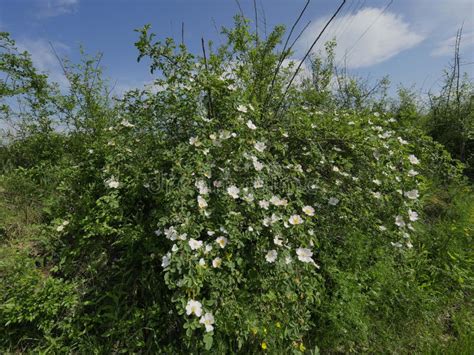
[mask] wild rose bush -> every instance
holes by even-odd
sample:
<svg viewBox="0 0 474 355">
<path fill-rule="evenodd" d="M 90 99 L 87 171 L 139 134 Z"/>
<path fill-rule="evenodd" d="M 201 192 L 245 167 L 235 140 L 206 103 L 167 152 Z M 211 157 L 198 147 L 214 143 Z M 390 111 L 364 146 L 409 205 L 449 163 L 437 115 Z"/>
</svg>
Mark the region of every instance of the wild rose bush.
<svg viewBox="0 0 474 355">
<path fill-rule="evenodd" d="M 103 351 L 123 349 L 158 351 L 217 352 L 314 352 L 332 336 L 332 346 L 338 346 L 338 338 L 345 338 L 344 349 L 350 344 L 367 344 L 372 330 L 371 319 L 381 318 L 388 322 L 395 312 L 416 312 L 428 295 L 416 287 L 421 282 L 413 271 L 415 263 L 426 257 L 423 246 L 426 235 L 421 224 L 424 194 L 432 182 L 434 169 L 444 182 L 457 179 L 458 171 L 442 148 L 418 132 L 400 127 L 391 113 L 342 111 L 310 100 L 311 81 L 303 78 L 283 95 L 295 67 L 283 68 L 274 76 L 280 56 L 276 49 L 283 31 L 277 27 L 264 42 L 249 31 L 245 20 L 237 17 L 235 30 L 224 30 L 229 42 L 203 57 L 194 56 L 172 41 L 155 42 L 145 26 L 137 43 L 141 58 L 149 56 L 152 71 L 160 71 L 154 90 L 130 91 L 115 109 L 109 124 L 81 141 L 79 149 L 59 163 L 57 197 L 51 210 L 49 226 L 43 230 L 56 275 L 75 282 L 82 301 L 75 311 L 75 326 L 60 335 L 71 348 L 81 351 L 107 338 Z"/>
</svg>

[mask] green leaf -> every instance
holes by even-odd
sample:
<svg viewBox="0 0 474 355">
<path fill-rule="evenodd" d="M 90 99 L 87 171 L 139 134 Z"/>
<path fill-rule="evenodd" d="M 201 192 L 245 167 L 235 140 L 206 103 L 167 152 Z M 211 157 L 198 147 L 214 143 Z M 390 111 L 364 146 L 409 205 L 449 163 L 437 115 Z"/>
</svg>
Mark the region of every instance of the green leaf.
<svg viewBox="0 0 474 355">
<path fill-rule="evenodd" d="M 205 349 L 208 350 L 210 350 L 212 346 L 213 342 L 213 338 L 212 334 L 208 333 L 207 332 L 204 336 L 203 340 L 205 345 Z"/>
</svg>

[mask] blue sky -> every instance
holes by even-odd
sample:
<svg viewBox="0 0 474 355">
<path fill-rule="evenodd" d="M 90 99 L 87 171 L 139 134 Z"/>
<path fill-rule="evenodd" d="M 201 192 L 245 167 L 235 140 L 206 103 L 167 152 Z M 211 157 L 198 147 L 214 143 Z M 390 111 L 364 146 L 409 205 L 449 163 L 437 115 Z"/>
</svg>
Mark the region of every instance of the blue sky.
<svg viewBox="0 0 474 355">
<path fill-rule="evenodd" d="M 199 51 L 201 37 L 212 40 L 218 45 L 220 38 L 218 28 L 231 25 L 233 15 L 239 10 L 234 0 L 0 0 L 0 30 L 10 32 L 20 48 L 30 50 L 37 66 L 50 74 L 52 79 L 64 84 L 65 79 L 48 43 L 52 42 L 58 53 L 77 61 L 80 43 L 89 53 L 104 52 L 103 63 L 108 77 L 117 82 L 116 89 L 120 91 L 150 83 L 152 78 L 145 63 L 136 63 L 137 52 L 133 44 L 138 36 L 133 30 L 149 23 L 160 39 L 170 36 L 180 40 L 182 21 L 185 27 L 185 42 L 192 51 Z M 390 1 L 372 0 L 348 0 L 339 17 L 329 27 L 324 40 L 336 36 L 338 43 L 337 56 L 340 63 L 346 62 L 350 71 L 363 77 L 378 78 L 388 74 L 394 86 L 401 83 L 406 86 L 416 85 L 422 93 L 439 87 L 442 71 L 450 61 L 456 31 L 464 23 L 464 36 L 462 48 L 463 69 L 474 76 L 474 2 L 470 0 L 395 0 L 386 8 Z M 295 60 L 300 58 L 325 21 L 338 6 L 339 0 L 312 0 L 300 24 L 312 22 L 296 46 Z M 269 28 L 277 24 L 291 25 L 305 3 L 305 0 L 257 0 L 260 21 L 265 17 Z M 253 0 L 239 0 L 244 13 L 253 19 Z"/>
</svg>

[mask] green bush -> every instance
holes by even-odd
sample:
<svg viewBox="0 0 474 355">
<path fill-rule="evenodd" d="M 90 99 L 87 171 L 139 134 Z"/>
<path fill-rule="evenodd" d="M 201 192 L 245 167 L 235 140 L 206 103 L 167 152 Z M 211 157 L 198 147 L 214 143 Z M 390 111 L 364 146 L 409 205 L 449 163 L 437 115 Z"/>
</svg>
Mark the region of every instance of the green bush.
<svg viewBox="0 0 474 355">
<path fill-rule="evenodd" d="M 72 317 L 78 304 L 78 299 L 73 285 L 61 279 L 42 274 L 36 267 L 32 259 L 23 252 L 10 248 L 2 248 L 0 250 L 0 289 L 2 290 L 0 298 L 0 324 L 2 324 L 2 334 L 0 338 L 0 349 L 6 350 L 11 349 L 29 349 L 37 347 L 41 348 L 51 340 L 50 346 L 55 343 L 53 339 L 59 338 L 68 331 Z"/>
<path fill-rule="evenodd" d="M 7 170 L 5 186 L 29 196 L 25 188 L 15 187 L 14 180 L 26 171 L 25 186 L 43 186 L 45 196 L 41 203 L 41 231 L 35 238 L 40 257 L 8 256 L 2 270 L 0 320 L 8 330 L 1 343 L 4 348 L 88 353 L 129 352 L 175 353 L 255 353 L 391 352 L 431 349 L 444 332 L 436 319 L 445 307 L 463 306 L 471 293 L 472 262 L 466 249 L 472 236 L 472 210 L 467 199 L 473 193 L 462 185 L 461 168 L 441 146 L 418 129 L 396 119 L 390 112 L 371 111 L 366 108 L 325 109 L 326 95 L 314 95 L 314 82 L 305 79 L 287 89 L 295 66 L 276 71 L 282 58 L 277 49 L 284 31 L 279 26 L 264 40 L 250 32 L 247 21 L 236 16 L 236 27 L 224 31 L 228 43 L 198 58 L 170 39 L 154 42 L 147 26 L 139 31 L 139 59 L 149 57 L 152 71 L 160 70 L 156 91 L 130 91 L 115 107 L 102 100 L 100 86 L 79 110 L 67 134 L 48 133 L 45 142 L 33 131 L 26 142 L 13 145 L 21 158 L 47 143 L 65 142 L 32 166 Z M 86 86 L 78 74 L 75 83 L 79 93 Z M 42 258 L 47 277 L 33 263 Z M 440 192 L 450 185 L 446 197 Z M 43 171 L 49 183 L 40 180 Z M 452 186 L 466 189 L 460 194 Z"/>
</svg>

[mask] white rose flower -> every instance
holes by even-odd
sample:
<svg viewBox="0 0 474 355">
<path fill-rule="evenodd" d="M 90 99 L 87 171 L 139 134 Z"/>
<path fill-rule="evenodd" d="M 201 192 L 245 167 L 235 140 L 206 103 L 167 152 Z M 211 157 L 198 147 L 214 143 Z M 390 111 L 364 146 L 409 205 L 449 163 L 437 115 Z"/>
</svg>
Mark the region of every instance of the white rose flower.
<svg viewBox="0 0 474 355">
<path fill-rule="evenodd" d="M 405 192 L 405 196 L 410 199 L 414 200 L 418 198 L 419 197 L 419 193 L 417 189 L 413 189 L 415 190 L 412 190 Z"/>
<path fill-rule="evenodd" d="M 415 165 L 419 164 L 419 160 L 418 159 L 415 155 L 412 154 L 408 156 L 408 158 L 410 162 L 411 163 Z"/>
<path fill-rule="evenodd" d="M 205 313 L 205 315 L 201 317 L 199 322 L 205 326 L 206 332 L 210 332 L 214 329 L 213 325 L 215 321 L 213 316 L 212 313 Z"/>
<path fill-rule="evenodd" d="M 219 257 L 217 257 L 213 259 L 212 263 L 212 267 L 214 268 L 218 268 L 220 267 L 222 263 L 222 259 Z"/>
<path fill-rule="evenodd" d="M 189 300 L 186 306 L 186 314 L 189 315 L 194 314 L 198 317 L 200 317 L 202 313 L 202 305 L 199 301 L 191 300 L 193 299 Z"/>
<path fill-rule="evenodd" d="M 172 254 L 168 253 L 162 257 L 162 261 L 161 266 L 164 268 L 168 267 L 170 265 L 170 261 L 171 255 Z"/>
<path fill-rule="evenodd" d="M 122 120 L 120 124 L 125 127 L 130 128 L 134 127 L 134 125 L 127 120 Z"/>
<path fill-rule="evenodd" d="M 252 162 L 254 167 L 256 171 L 260 171 L 264 168 L 264 164 L 260 162 L 257 160 L 253 160 L 253 162 Z"/>
<path fill-rule="evenodd" d="M 105 183 L 107 187 L 116 189 L 117 188 L 121 185 L 120 184 L 118 180 L 116 180 L 114 176 L 111 177 L 105 181 Z"/>
<path fill-rule="evenodd" d="M 178 234 L 176 230 L 172 225 L 169 229 L 167 229 L 165 228 L 164 232 L 167 239 L 169 239 L 173 241 L 177 239 Z"/>
<path fill-rule="evenodd" d="M 197 147 L 201 145 L 201 142 L 200 142 L 198 137 L 190 137 L 189 139 L 189 143 L 192 145 Z"/>
<path fill-rule="evenodd" d="M 248 120 L 246 124 L 248 128 L 252 130 L 256 130 L 257 128 L 254 123 L 250 120 Z"/>
<path fill-rule="evenodd" d="M 253 194 L 249 194 L 245 196 L 244 195 L 243 200 L 249 203 L 250 203 L 254 201 L 254 197 Z"/>
<path fill-rule="evenodd" d="M 200 258 L 199 263 L 200 266 L 205 266 L 206 264 L 205 260 L 202 258 Z"/>
<path fill-rule="evenodd" d="M 275 223 L 281 219 L 281 217 L 277 215 L 274 212 L 271 217 L 271 222 L 272 224 Z"/>
<path fill-rule="evenodd" d="M 199 195 L 197 198 L 198 205 L 200 209 L 204 209 L 204 208 L 208 207 L 208 205 L 206 201 L 203 197 Z"/>
<path fill-rule="evenodd" d="M 266 144 L 262 142 L 256 142 L 254 145 L 254 147 L 257 151 L 262 152 L 266 149 Z"/>
<path fill-rule="evenodd" d="M 277 251 L 275 250 L 272 250 L 268 251 L 265 257 L 266 261 L 270 263 L 272 263 L 276 261 L 277 257 Z"/>
<path fill-rule="evenodd" d="M 207 195 L 209 193 L 209 189 L 208 189 L 206 181 L 202 180 L 197 180 L 195 184 L 196 188 L 199 190 L 199 194 L 203 195 Z"/>
<path fill-rule="evenodd" d="M 237 111 L 244 113 L 247 113 L 248 111 L 247 107 L 244 105 L 238 105 L 237 107 Z"/>
<path fill-rule="evenodd" d="M 417 221 L 419 217 L 418 213 L 409 209 L 408 213 L 409 217 L 409 220 L 413 222 Z"/>
<path fill-rule="evenodd" d="M 201 248 L 203 244 L 203 242 L 199 240 L 197 240 L 193 238 L 191 238 L 188 242 L 189 245 L 192 250 L 196 250 Z"/>
<path fill-rule="evenodd" d="M 398 140 L 401 145 L 405 145 L 409 143 L 401 137 L 397 137 Z"/>
<path fill-rule="evenodd" d="M 312 256 L 313 254 L 311 250 L 307 248 L 299 248 L 296 250 L 296 254 L 297 254 L 299 260 L 306 263 L 313 262 Z"/>
<path fill-rule="evenodd" d="M 276 206 L 286 206 L 288 203 L 289 202 L 285 199 L 281 199 L 277 196 L 272 196 L 272 197 L 269 202 Z"/>
<path fill-rule="evenodd" d="M 306 215 L 310 216 L 314 216 L 315 212 L 314 208 L 311 206 L 304 206 L 302 209 L 302 210 Z"/>
<path fill-rule="evenodd" d="M 414 177 L 414 176 L 418 175 L 418 172 L 412 169 L 411 168 L 408 172 L 408 174 L 410 177 Z"/>
<path fill-rule="evenodd" d="M 279 235 L 276 235 L 273 240 L 274 244 L 278 246 L 283 246 L 283 240 L 281 240 Z"/>
<path fill-rule="evenodd" d="M 298 225 L 303 223 L 303 219 L 297 214 L 290 216 L 289 220 L 288 220 L 291 225 Z"/>
<path fill-rule="evenodd" d="M 399 227 L 401 228 L 405 226 L 406 225 L 404 220 L 402 216 L 398 215 L 399 216 L 396 216 L 395 220 L 395 224 Z"/>
<path fill-rule="evenodd" d="M 235 199 L 239 198 L 240 189 L 238 188 L 234 185 L 231 186 L 227 188 L 227 192 L 231 197 Z"/>
<path fill-rule="evenodd" d="M 262 222 L 265 227 L 268 227 L 270 225 L 271 221 L 270 217 L 266 217 L 262 220 L 264 221 Z"/>
<path fill-rule="evenodd" d="M 259 200 L 259 206 L 264 209 L 267 210 L 268 210 L 269 206 L 269 202 L 265 200 L 261 200 L 260 202 Z"/>
<path fill-rule="evenodd" d="M 221 236 L 216 239 L 216 243 L 219 244 L 220 247 L 223 248 L 226 246 L 228 242 L 227 238 Z"/>
<path fill-rule="evenodd" d="M 263 181 L 259 178 L 257 178 L 254 182 L 254 187 L 255 189 L 262 188 L 263 186 Z"/>
<path fill-rule="evenodd" d="M 231 136 L 231 132 L 230 132 L 226 130 L 221 130 L 219 133 L 219 137 L 224 140 L 229 139 Z"/>
</svg>

